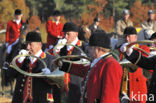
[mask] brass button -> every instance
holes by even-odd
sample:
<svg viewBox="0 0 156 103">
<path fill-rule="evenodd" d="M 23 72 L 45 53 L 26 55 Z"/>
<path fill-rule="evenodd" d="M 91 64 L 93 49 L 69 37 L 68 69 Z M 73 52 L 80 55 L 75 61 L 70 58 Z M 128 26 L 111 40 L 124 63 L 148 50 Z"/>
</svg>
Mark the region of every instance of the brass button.
<svg viewBox="0 0 156 103">
<path fill-rule="evenodd" d="M 25 85 L 21 84 L 21 88 L 22 87 Z"/>
<path fill-rule="evenodd" d="M 22 92 L 22 89 L 20 89 L 20 92 Z"/>
</svg>

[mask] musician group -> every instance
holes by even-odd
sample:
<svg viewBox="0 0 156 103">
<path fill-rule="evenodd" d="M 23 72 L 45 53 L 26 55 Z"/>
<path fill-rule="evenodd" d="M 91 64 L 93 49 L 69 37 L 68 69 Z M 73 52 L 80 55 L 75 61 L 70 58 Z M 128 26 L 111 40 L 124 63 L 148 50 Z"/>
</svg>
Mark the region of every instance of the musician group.
<svg viewBox="0 0 156 103">
<path fill-rule="evenodd" d="M 60 11 L 56 10 L 53 14 L 53 19 L 47 21 L 46 27 L 47 33 L 47 43 L 45 49 L 43 49 L 42 40 L 40 32 L 36 31 L 32 31 L 27 33 L 25 42 L 24 43 L 24 47 L 18 46 L 21 41 L 21 34 L 25 27 L 26 23 L 22 18 L 23 15 L 21 9 L 16 9 L 14 15 L 15 19 L 8 22 L 6 34 L 6 59 L 3 65 L 2 69 L 5 73 L 5 78 L 7 82 L 11 81 L 16 78 L 16 84 L 15 89 L 13 94 L 12 103 L 147 103 L 145 102 L 155 103 L 156 87 L 156 73 L 154 69 L 156 66 L 156 58 L 155 54 L 156 40 L 156 21 L 154 21 L 155 13 L 152 9 L 148 11 L 148 20 L 143 23 L 142 22 L 142 26 L 144 34 L 141 37 L 133 26 L 133 22 L 129 19 L 130 13 L 127 9 L 123 10 L 123 18 L 117 22 L 116 27 L 116 32 L 120 38 L 116 44 L 114 49 L 112 49 L 112 40 L 108 34 L 103 30 L 99 27 L 100 19 L 96 16 L 93 23 L 88 29 L 88 30 L 92 31 L 88 42 L 83 41 L 80 37 L 86 34 L 80 31 L 80 27 L 76 24 L 72 22 L 67 22 L 64 24 L 60 22 L 61 16 Z M 63 88 L 56 83 L 51 83 L 48 78 L 34 77 L 28 76 L 20 73 L 11 67 L 13 58 L 12 56 L 14 53 L 15 49 L 17 49 L 17 55 L 32 55 L 36 57 L 28 56 L 18 57 L 15 61 L 19 68 L 29 73 L 41 73 L 44 75 L 49 75 L 57 69 L 64 72 L 64 83 Z M 66 58 L 67 61 L 63 61 L 62 59 L 57 59 L 56 54 L 60 56 L 65 56 L 76 55 L 84 57 L 82 58 L 77 57 L 73 58 Z M 144 38 L 144 40 L 149 40 L 154 42 L 151 43 L 137 43 L 138 40 L 143 40 L 140 38 Z M 46 63 L 47 67 L 46 68 L 38 58 L 42 60 Z M 90 58 L 89 60 L 84 58 L 85 56 Z M 75 47 L 79 48 L 83 51 L 81 51 Z M 126 61 L 125 63 L 121 61 Z"/>
</svg>

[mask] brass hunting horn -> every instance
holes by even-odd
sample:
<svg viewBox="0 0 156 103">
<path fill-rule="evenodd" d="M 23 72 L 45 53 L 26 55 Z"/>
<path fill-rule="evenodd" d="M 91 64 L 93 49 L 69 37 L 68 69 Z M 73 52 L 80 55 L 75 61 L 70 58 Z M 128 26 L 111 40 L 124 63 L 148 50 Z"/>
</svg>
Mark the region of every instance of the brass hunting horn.
<svg viewBox="0 0 156 103">
<path fill-rule="evenodd" d="M 126 50 L 127 49 L 132 46 L 136 44 L 141 44 L 139 43 L 144 44 L 150 43 L 148 44 L 155 43 L 156 43 L 155 41 L 147 40 L 141 40 L 137 41 L 130 43 L 126 46 Z M 120 63 L 121 65 L 133 68 L 137 68 L 138 67 L 127 60 L 122 60 L 124 61 L 120 61 Z M 150 78 L 151 76 L 151 75 L 147 70 L 143 69 L 142 72 L 143 70 L 143 74 L 146 78 Z M 148 53 L 144 50 L 140 48 L 136 47 L 133 47 L 143 52 L 149 56 L 151 54 Z M 150 50 L 156 50 L 156 48 L 150 48 Z M 134 71 L 133 70 L 133 72 L 134 72 Z"/>
<path fill-rule="evenodd" d="M 51 74 L 47 75 L 45 75 L 41 72 L 42 73 L 29 73 L 25 71 L 24 71 L 17 66 L 16 61 L 18 58 L 23 57 L 30 56 L 36 58 L 42 62 L 45 68 L 47 68 L 47 66 L 45 62 L 40 58 L 29 54 L 25 55 L 18 55 L 15 57 L 14 58 L 12 61 L 11 65 L 9 65 L 20 73 L 27 76 L 36 77 L 41 78 L 45 78 L 49 81 L 47 82 L 50 83 L 52 85 L 56 84 L 57 86 L 62 87 L 64 86 L 64 72 L 62 71 L 57 70 L 59 69 L 54 70 Z"/>
<path fill-rule="evenodd" d="M 91 62 L 91 59 L 88 57 L 87 56 L 84 52 L 83 50 L 82 50 L 77 46 L 70 44 L 59 44 L 55 46 L 53 50 L 54 55 L 58 58 L 54 59 L 57 61 L 57 60 L 61 60 L 61 61 L 70 63 L 79 64 L 87 65 L 88 64 Z M 62 46 L 64 45 L 71 46 L 73 46 L 78 50 L 80 51 L 82 55 L 75 55 L 61 56 L 58 54 L 57 54 L 56 50 L 57 52 L 57 47 Z M 82 58 L 82 59 L 75 61 L 71 61 L 66 59 L 71 59 L 72 58 Z M 81 60 L 83 59 L 87 59 L 85 61 Z"/>
</svg>

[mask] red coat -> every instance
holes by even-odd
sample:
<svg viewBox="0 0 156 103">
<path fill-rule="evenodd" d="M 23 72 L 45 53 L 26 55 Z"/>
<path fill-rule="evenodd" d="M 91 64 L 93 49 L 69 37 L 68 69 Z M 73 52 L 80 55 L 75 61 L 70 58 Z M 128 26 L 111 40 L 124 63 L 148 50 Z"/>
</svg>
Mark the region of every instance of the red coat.
<svg viewBox="0 0 156 103">
<path fill-rule="evenodd" d="M 19 23 L 19 25 L 13 20 L 12 20 L 8 22 L 6 33 L 6 43 L 12 44 L 14 42 L 19 38 L 21 25 L 23 24 Z"/>
<path fill-rule="evenodd" d="M 90 73 L 89 78 L 87 84 L 87 103 L 94 103 L 95 98 L 96 99 L 100 99 L 100 103 L 120 103 L 119 98 L 120 87 L 122 76 L 122 72 L 123 72 L 121 67 L 119 63 L 111 56 L 105 59 L 103 58 L 96 63 L 93 67 Z M 90 64 L 89 66 L 85 66 L 76 64 L 72 64 L 71 68 L 70 73 L 84 77 L 85 77 L 90 67 Z"/>
<path fill-rule="evenodd" d="M 129 102 L 132 103 L 146 103 L 146 98 L 144 95 L 143 98 L 141 96 L 145 94 L 146 96 L 147 92 L 147 83 L 146 85 L 147 80 L 143 75 L 142 68 L 139 67 L 134 73 L 130 73 L 129 71 L 129 96 L 131 101 L 133 96 L 133 101 Z M 141 45 L 138 47 L 144 50 L 148 53 L 150 52 L 150 50 L 148 46 L 145 45 Z M 147 57 L 147 55 L 139 50 L 137 48 L 136 50 L 140 52 L 141 52 L 141 54 Z M 135 97 L 137 100 L 136 102 L 134 98 L 134 97 L 135 95 Z"/>
<path fill-rule="evenodd" d="M 56 22 L 51 20 L 49 20 L 46 25 L 47 33 L 48 33 L 47 40 L 47 48 L 49 45 L 53 45 L 56 41 L 58 38 L 58 36 L 63 36 L 63 31 L 62 33 L 63 28 L 63 24 L 62 23 L 58 23 L 58 25 L 56 25 Z"/>
</svg>

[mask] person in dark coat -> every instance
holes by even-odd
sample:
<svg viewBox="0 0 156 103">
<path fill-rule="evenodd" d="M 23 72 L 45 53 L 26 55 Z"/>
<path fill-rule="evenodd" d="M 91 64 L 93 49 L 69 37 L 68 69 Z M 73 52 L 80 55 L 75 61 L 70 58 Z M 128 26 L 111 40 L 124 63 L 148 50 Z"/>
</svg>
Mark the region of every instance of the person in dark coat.
<svg viewBox="0 0 156 103">
<path fill-rule="evenodd" d="M 65 87 L 66 93 L 67 91 L 66 103 L 79 103 L 79 99 L 81 94 L 80 93 L 81 84 L 83 80 L 83 78 L 81 77 L 66 73 L 66 76 L 65 81 L 66 79 Z M 67 24 L 66 22 L 63 28 L 63 31 L 65 35 L 65 38 L 57 42 L 59 43 L 57 44 L 62 43 L 60 42 L 67 44 L 65 43 L 71 44 L 77 46 L 84 51 L 85 51 L 85 49 L 87 45 L 86 43 L 78 39 L 78 36 L 79 28 L 75 23 L 71 22 L 67 22 Z M 76 48 L 72 46 L 66 45 L 68 46 L 64 45 L 66 46 L 58 47 L 57 52 L 60 56 L 75 55 L 82 55 L 80 51 Z M 77 59 L 72 59 L 70 60 L 75 61 L 79 60 L 79 58 Z M 50 50 L 50 53 L 53 54 L 53 50 Z"/>
<path fill-rule="evenodd" d="M 21 74 L 14 69 L 10 67 L 4 71 L 7 72 L 6 78 L 9 80 L 11 78 L 16 78 L 16 83 L 15 90 L 13 96 L 12 103 L 58 103 L 55 99 L 53 92 L 53 86 L 55 85 L 49 85 L 49 84 L 45 78 L 42 78 L 32 77 Z M 42 48 L 42 42 L 40 34 L 36 32 L 29 32 L 26 37 L 27 50 L 22 50 L 18 53 L 21 54 L 30 54 L 40 58 L 46 63 L 47 67 L 46 69 L 41 62 L 37 59 L 29 56 L 25 57 L 21 57 L 16 60 L 18 66 L 23 70 L 30 73 L 39 73 L 43 72 L 43 74 L 50 74 L 54 69 L 51 63 L 54 58 L 54 57 L 50 55 L 43 52 L 41 48 Z"/>
<path fill-rule="evenodd" d="M 97 16 L 96 18 L 95 16 L 94 21 L 89 27 L 89 28 L 91 31 L 91 33 L 95 32 L 97 30 L 101 30 L 101 28 L 99 27 L 100 21 L 100 20 Z"/>
<path fill-rule="evenodd" d="M 127 49 L 126 48 L 127 44 L 123 44 L 120 49 L 122 52 L 126 52 L 126 58 L 134 64 L 138 65 L 139 66 L 144 69 L 148 70 L 152 70 L 154 71 L 152 76 L 149 88 L 148 87 L 147 103 L 154 103 L 156 102 L 155 97 L 156 99 L 156 69 L 155 71 L 156 65 L 156 55 L 154 55 L 151 57 L 149 57 L 149 58 L 142 55 L 141 54 L 141 53 L 131 47 Z M 155 37 L 154 35 L 156 34 L 152 35 L 150 39 L 152 40 L 153 39 L 155 40 L 156 35 Z M 154 43 L 153 46 L 154 44 L 156 48 L 156 46 Z"/>
<path fill-rule="evenodd" d="M 71 73 L 72 74 L 83 77 L 85 79 L 84 81 L 84 85 L 82 88 L 80 103 L 120 103 L 119 97 L 120 87 L 122 76 L 123 71 L 120 65 L 112 56 L 110 52 L 110 39 L 105 32 L 94 32 L 91 36 L 89 42 L 90 49 L 89 52 L 94 60 L 92 62 L 90 65 L 86 65 L 71 63 L 65 62 L 64 61 L 62 67 L 60 64 L 60 70 Z M 60 63 L 57 61 L 55 61 L 54 64 L 56 63 L 56 65 Z"/>
</svg>

